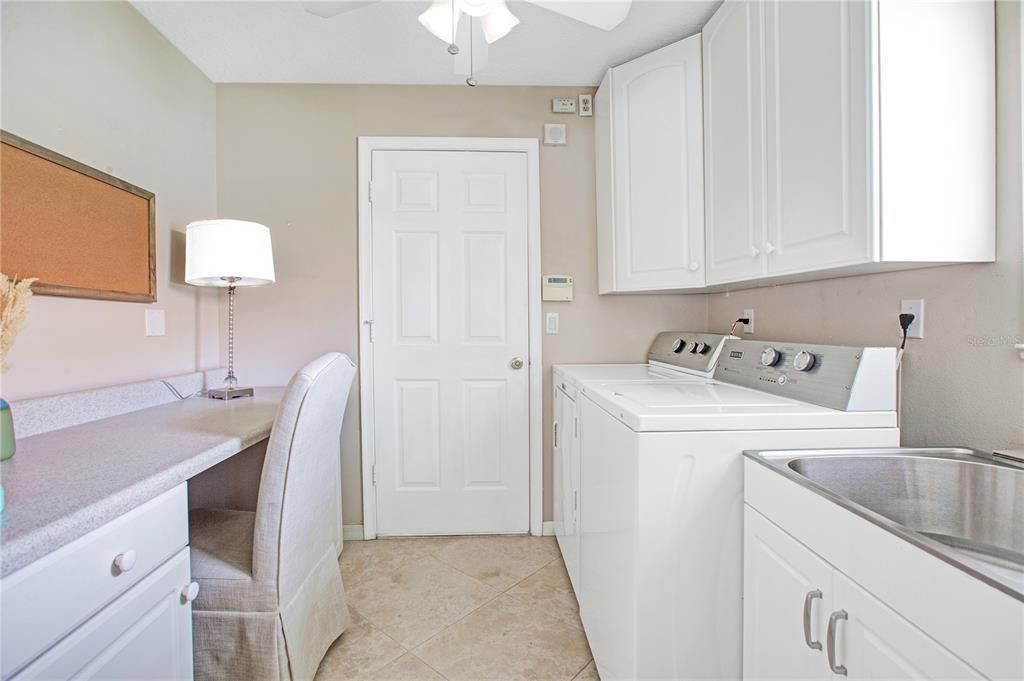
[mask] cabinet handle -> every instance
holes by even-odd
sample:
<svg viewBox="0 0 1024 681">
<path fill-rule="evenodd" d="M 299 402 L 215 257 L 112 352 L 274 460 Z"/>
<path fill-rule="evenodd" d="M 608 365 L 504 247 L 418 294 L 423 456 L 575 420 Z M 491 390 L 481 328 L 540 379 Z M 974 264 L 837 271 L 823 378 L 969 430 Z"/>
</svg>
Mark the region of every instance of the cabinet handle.
<svg viewBox="0 0 1024 681">
<path fill-rule="evenodd" d="M 131 570 L 135 565 L 137 557 L 136 551 L 130 549 L 114 557 L 113 564 L 120 573 L 125 573 Z"/>
<path fill-rule="evenodd" d="M 760 254 L 760 250 L 755 246 L 751 246 L 751 256 L 757 258 Z"/>
<path fill-rule="evenodd" d="M 827 632 L 827 653 L 828 661 L 831 671 L 838 675 L 846 676 L 848 672 L 845 666 L 836 664 L 836 640 L 837 624 L 839 620 L 848 620 L 848 614 L 844 609 L 831 613 L 829 620 Z"/>
<path fill-rule="evenodd" d="M 558 423 L 555 423 L 553 427 L 553 447 L 558 448 Z"/>
<path fill-rule="evenodd" d="M 772 254 L 775 250 L 775 249 L 774 245 L 769 242 L 765 242 L 765 250 L 766 254 Z"/>
<path fill-rule="evenodd" d="M 181 589 L 181 597 L 184 603 L 189 603 L 195 600 L 198 595 L 200 588 L 198 582 L 192 582 Z"/>
<path fill-rule="evenodd" d="M 695 261 L 690 263 L 689 267 L 690 271 L 698 271 L 700 268 L 700 264 Z"/>
<path fill-rule="evenodd" d="M 820 599 L 824 596 L 820 590 L 815 589 L 807 592 L 805 596 L 803 610 L 803 628 L 806 645 L 811 649 L 816 650 L 822 650 L 822 645 L 820 641 L 815 641 L 812 639 L 811 626 L 811 612 L 814 599 Z"/>
</svg>

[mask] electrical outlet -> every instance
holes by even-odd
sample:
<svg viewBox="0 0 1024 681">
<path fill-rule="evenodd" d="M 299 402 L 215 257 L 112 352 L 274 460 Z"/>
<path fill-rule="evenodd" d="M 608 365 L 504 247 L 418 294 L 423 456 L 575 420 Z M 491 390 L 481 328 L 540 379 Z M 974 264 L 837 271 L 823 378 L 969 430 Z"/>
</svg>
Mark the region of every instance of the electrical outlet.
<svg viewBox="0 0 1024 681">
<path fill-rule="evenodd" d="M 743 333 L 748 334 L 752 334 L 755 332 L 754 329 L 755 320 L 754 319 L 754 309 L 744 309 L 742 317 L 747 318 L 750 322 L 744 325 Z"/>
<path fill-rule="evenodd" d="M 579 116 L 584 117 L 588 117 L 593 116 L 593 95 L 589 94 L 581 94 L 578 96 L 579 106 Z"/>
<path fill-rule="evenodd" d="M 907 333 L 907 338 L 923 338 L 924 308 L 924 299 L 905 299 L 901 301 L 901 314 L 906 313 L 914 314 L 915 318 L 908 328 Z"/>
</svg>

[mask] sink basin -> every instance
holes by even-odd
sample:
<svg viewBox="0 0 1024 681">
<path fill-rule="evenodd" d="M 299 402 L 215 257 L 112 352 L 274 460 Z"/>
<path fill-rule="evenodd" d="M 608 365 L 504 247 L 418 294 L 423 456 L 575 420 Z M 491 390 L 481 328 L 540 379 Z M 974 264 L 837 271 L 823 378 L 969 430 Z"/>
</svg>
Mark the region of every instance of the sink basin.
<svg viewBox="0 0 1024 681">
<path fill-rule="evenodd" d="M 969 567 L 971 572 L 1024 600 L 1024 465 L 975 450 L 960 448 L 767 451 L 746 453 L 751 457 L 893 532 L 908 539 L 959 567 Z"/>
</svg>

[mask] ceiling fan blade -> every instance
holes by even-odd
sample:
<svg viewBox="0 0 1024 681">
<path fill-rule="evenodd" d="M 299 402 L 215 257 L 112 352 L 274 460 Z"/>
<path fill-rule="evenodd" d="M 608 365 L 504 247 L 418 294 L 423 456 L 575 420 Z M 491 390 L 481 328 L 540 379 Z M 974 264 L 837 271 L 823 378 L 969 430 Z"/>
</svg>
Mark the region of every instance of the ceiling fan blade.
<svg viewBox="0 0 1024 681">
<path fill-rule="evenodd" d="M 453 59 L 455 74 L 465 76 L 471 75 L 470 60 L 471 46 L 472 44 L 472 74 L 476 75 L 486 68 L 488 61 L 488 46 L 480 20 L 470 21 L 470 17 L 462 17 L 458 27 L 456 43 L 460 48 L 459 52 Z M 472 42 L 470 38 L 470 26 L 472 26 Z"/>
<path fill-rule="evenodd" d="M 605 30 L 610 31 L 620 24 L 628 15 L 632 0 L 523 0 L 548 10 Z"/>
<path fill-rule="evenodd" d="M 302 2 L 301 5 L 306 12 L 325 19 L 379 2 L 381 0 L 319 0 Z"/>
</svg>

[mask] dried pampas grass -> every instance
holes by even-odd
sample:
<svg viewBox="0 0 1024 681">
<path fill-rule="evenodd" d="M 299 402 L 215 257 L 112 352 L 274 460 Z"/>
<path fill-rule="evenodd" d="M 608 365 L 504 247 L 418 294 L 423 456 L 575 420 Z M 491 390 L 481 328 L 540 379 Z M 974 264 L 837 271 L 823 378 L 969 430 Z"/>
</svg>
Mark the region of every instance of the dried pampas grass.
<svg viewBox="0 0 1024 681">
<path fill-rule="evenodd" d="M 6 359 L 27 314 L 28 302 L 32 295 L 31 284 L 37 280 L 33 278 L 18 280 L 0 272 L 0 373 L 8 367 Z"/>
</svg>

